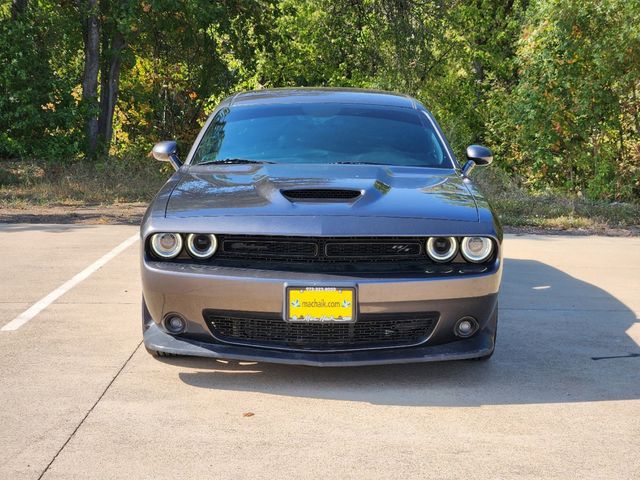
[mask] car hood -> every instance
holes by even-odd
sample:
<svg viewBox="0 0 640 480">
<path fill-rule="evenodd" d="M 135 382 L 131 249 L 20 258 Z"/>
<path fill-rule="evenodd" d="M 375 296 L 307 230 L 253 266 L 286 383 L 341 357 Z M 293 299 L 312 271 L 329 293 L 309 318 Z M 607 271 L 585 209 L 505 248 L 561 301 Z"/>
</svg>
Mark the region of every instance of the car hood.
<svg viewBox="0 0 640 480">
<path fill-rule="evenodd" d="M 356 216 L 412 218 L 465 221 L 478 221 L 478 212 L 475 200 L 460 176 L 452 170 L 423 168 L 368 165 L 341 165 L 337 164 L 319 165 L 251 165 L 236 165 L 193 166 L 187 168 L 173 190 L 167 203 L 166 218 L 191 218 L 195 217 L 268 215 L 279 216 Z M 360 196 L 354 200 L 319 199 L 314 201 L 289 199 L 282 193 L 298 189 L 340 189 L 360 191 Z"/>
</svg>

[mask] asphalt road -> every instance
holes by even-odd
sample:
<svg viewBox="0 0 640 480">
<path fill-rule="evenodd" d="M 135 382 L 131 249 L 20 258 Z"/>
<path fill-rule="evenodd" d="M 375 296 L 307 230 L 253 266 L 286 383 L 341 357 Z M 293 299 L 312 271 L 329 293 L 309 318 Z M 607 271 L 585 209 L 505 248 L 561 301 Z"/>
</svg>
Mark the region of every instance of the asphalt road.
<svg viewBox="0 0 640 480">
<path fill-rule="evenodd" d="M 138 230 L 129 226 L 28 225 L 0 224 L 0 479 L 229 478 L 549 478 L 640 479 L 640 239 L 556 236 L 507 236 L 505 245 L 506 261 L 500 304 L 500 327 L 497 352 L 489 363 L 469 362 L 334 369 L 217 362 L 205 359 L 153 359 L 140 344 L 140 291 L 137 244 L 122 244 Z M 104 258 L 120 244 L 123 251 Z"/>
</svg>

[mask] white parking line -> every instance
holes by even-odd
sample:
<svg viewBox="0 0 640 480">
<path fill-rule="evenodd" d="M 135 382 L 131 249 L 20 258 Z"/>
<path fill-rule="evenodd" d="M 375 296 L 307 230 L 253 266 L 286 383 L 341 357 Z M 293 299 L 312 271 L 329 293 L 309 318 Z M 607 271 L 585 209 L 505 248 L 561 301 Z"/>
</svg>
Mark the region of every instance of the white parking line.
<svg viewBox="0 0 640 480">
<path fill-rule="evenodd" d="M 137 234 L 132 236 L 120 244 L 59 287 L 37 302 L 10 322 L 2 327 L 0 331 L 15 331 L 32 319 L 52 303 L 84 280 L 138 240 L 139 235 Z"/>
</svg>

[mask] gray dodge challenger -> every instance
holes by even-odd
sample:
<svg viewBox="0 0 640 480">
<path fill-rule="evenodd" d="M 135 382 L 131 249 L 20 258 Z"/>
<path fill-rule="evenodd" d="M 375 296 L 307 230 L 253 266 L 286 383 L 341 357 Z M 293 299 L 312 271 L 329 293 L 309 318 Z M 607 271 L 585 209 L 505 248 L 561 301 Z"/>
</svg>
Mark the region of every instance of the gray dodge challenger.
<svg viewBox="0 0 640 480">
<path fill-rule="evenodd" d="M 149 206 L 141 226 L 142 317 L 144 345 L 155 356 L 180 355 L 323 366 L 340 366 L 489 358 L 494 352 L 498 318 L 498 295 L 502 271 L 502 230 L 496 215 L 468 177 L 473 167 L 492 163 L 492 151 L 476 144 L 467 148 L 465 165 L 460 165 L 432 114 L 417 100 L 400 94 L 372 90 L 299 88 L 252 91 L 226 98 L 211 114 L 183 162 L 178 156 L 175 141 L 158 142 L 152 151 L 155 159 L 170 162 L 176 171 Z"/>
</svg>

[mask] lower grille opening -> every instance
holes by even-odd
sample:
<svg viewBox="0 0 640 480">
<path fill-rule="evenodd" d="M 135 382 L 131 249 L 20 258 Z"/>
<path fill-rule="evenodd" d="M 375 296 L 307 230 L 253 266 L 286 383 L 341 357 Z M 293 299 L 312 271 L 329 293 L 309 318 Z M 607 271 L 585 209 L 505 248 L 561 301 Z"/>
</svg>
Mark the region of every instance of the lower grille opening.
<svg viewBox="0 0 640 480">
<path fill-rule="evenodd" d="M 361 314 L 355 323 L 299 323 L 285 322 L 280 316 L 251 312 L 222 312 L 214 310 L 204 310 L 204 318 L 213 335 L 220 341 L 226 343 L 247 345 L 264 348 L 295 350 L 361 350 L 381 348 L 388 348 L 417 345 L 426 341 L 433 331 L 439 317 L 438 312 L 386 314 Z"/>
</svg>

